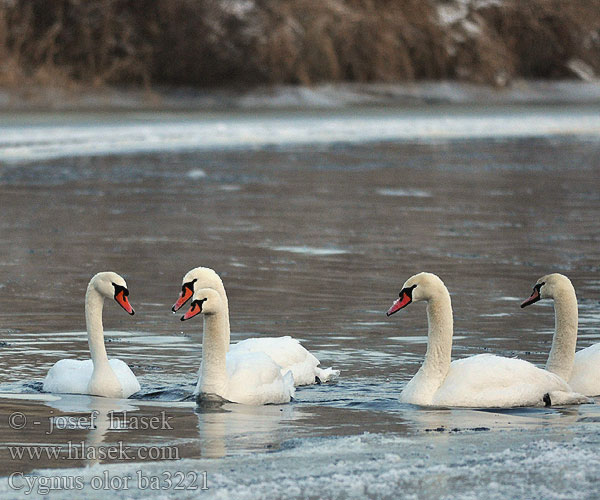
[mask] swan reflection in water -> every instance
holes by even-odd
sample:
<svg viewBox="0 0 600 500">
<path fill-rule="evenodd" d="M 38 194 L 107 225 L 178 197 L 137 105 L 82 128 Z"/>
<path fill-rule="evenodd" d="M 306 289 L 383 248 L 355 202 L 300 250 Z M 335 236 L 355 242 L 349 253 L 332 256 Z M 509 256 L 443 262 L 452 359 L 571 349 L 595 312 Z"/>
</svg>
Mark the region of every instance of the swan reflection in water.
<svg viewBox="0 0 600 500">
<path fill-rule="evenodd" d="M 51 434 L 54 430 L 64 430 L 69 448 L 70 457 L 74 460 L 83 460 L 86 466 L 90 466 L 105 461 L 107 457 L 103 457 L 105 451 L 104 444 L 114 445 L 107 440 L 108 431 L 120 431 L 120 422 L 118 415 L 129 412 L 135 412 L 140 409 L 130 401 L 125 399 L 116 399 L 82 395 L 67 394 L 60 395 L 58 399 L 45 401 L 46 405 L 67 415 L 54 416 L 49 418 Z M 72 431 L 87 431 L 87 435 L 83 434 L 81 440 L 73 439 L 77 434 Z"/>
<path fill-rule="evenodd" d="M 71 442 L 71 459 L 90 465 L 99 463 L 120 461 L 118 457 L 106 457 L 106 450 L 123 448 L 127 450 L 128 460 L 135 461 L 138 447 L 146 447 L 159 443 L 162 448 L 176 448 L 176 456 L 159 458 L 219 458 L 239 452 L 278 449 L 285 440 L 290 438 L 289 423 L 299 415 L 293 405 L 248 406 L 225 402 L 198 405 L 194 402 L 154 401 L 114 399 L 82 395 L 60 395 L 52 400 L 44 400 L 43 404 L 52 409 L 60 411 L 60 415 L 55 415 L 53 411 L 49 417 L 49 438 L 67 448 Z M 146 419 L 158 423 L 158 428 L 140 429 L 136 422 Z M 191 419 L 196 421 L 196 427 L 189 424 Z M 160 422 L 167 422 L 161 428 Z M 139 457 L 143 460 L 153 457 Z"/>
<path fill-rule="evenodd" d="M 400 412 L 408 428 L 413 428 L 413 431 L 448 435 L 459 432 L 486 431 L 501 431 L 515 429 L 527 429 L 546 428 L 550 425 L 565 425 L 565 429 L 580 420 L 582 413 L 579 406 L 572 406 L 552 408 L 459 408 L 437 407 L 420 408 L 413 405 L 404 405 Z"/>
<path fill-rule="evenodd" d="M 211 458 L 221 458 L 239 452 L 244 452 L 256 450 L 277 450 L 284 441 L 290 438 L 289 422 L 301 417 L 293 405 L 272 405 L 254 406 L 242 405 L 225 402 L 220 404 L 213 402 L 209 404 L 200 404 L 195 409 L 198 419 L 198 428 L 202 449 L 202 457 Z"/>
</svg>

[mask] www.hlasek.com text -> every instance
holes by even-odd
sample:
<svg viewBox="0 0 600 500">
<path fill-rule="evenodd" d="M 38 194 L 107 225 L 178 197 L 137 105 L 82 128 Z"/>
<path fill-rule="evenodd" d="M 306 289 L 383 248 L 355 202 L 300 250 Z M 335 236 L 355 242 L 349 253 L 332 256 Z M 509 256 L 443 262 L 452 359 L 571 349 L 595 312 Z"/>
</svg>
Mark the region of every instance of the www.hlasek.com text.
<svg viewBox="0 0 600 500">
<path fill-rule="evenodd" d="M 82 441 L 75 443 L 70 441 L 60 445 L 51 445 L 37 446 L 29 445 L 7 446 L 12 460 L 26 460 L 30 461 L 43 460 L 87 460 L 91 461 L 104 460 L 124 461 L 131 460 L 180 460 L 179 448 L 175 446 L 133 446 L 124 445 L 122 441 L 117 442 L 113 445 L 99 445 L 91 446 Z"/>
</svg>

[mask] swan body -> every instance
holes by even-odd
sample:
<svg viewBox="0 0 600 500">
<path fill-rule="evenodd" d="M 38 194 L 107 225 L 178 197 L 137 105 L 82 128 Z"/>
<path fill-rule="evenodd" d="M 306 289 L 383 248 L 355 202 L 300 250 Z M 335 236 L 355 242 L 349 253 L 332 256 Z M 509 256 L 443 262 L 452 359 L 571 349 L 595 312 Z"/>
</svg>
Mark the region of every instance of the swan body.
<svg viewBox="0 0 600 500">
<path fill-rule="evenodd" d="M 281 367 L 269 356 L 263 352 L 254 352 L 240 348 L 238 352 L 228 352 L 230 331 L 227 298 L 221 280 L 214 271 L 208 270 L 197 278 L 197 285 L 192 297 L 191 307 L 181 319 L 187 320 L 199 314 L 204 315 L 202 360 L 199 373 L 199 378 L 195 393 L 199 401 L 203 399 L 223 399 L 231 402 L 249 405 L 280 404 L 289 402 L 293 397 L 295 390 L 293 374 L 289 369 L 282 373 Z"/>
<path fill-rule="evenodd" d="M 569 380 L 569 384 L 573 390 L 581 393 L 587 396 L 600 396 L 600 342 L 579 351 L 575 355 L 573 369 Z"/>
<path fill-rule="evenodd" d="M 522 303 L 520 307 L 525 307 L 545 298 L 554 299 L 555 317 L 555 329 L 551 349 L 546 366 L 547 370 L 560 376 L 567 381 L 572 390 L 588 396 L 600 396 L 600 342 L 579 351 L 575 352 L 576 348 L 578 325 L 578 310 L 576 294 L 571 281 L 564 275 L 557 273 L 542 276 L 537 282 L 530 297 Z"/>
<path fill-rule="evenodd" d="M 227 382 L 217 393 L 208 392 L 206 379 L 203 384 L 202 369 L 202 364 L 199 371 L 199 377 L 195 392 L 196 396 L 206 394 L 215 394 L 227 401 L 249 405 L 281 404 L 289 402 L 295 393 L 293 373 L 288 370 L 284 375 L 279 366 L 268 356 L 261 352 L 241 352 L 234 355 L 227 354 L 226 361 Z"/>
<path fill-rule="evenodd" d="M 204 283 L 209 283 L 221 295 L 228 319 L 224 324 L 222 335 L 223 341 L 227 345 L 228 357 L 245 352 L 261 352 L 267 355 L 281 367 L 282 374 L 292 371 L 295 386 L 311 385 L 311 384 L 331 381 L 338 376 L 340 372 L 331 368 L 323 369 L 318 366 L 320 362 L 316 357 L 300 344 L 298 340 L 289 336 L 246 339 L 230 346 L 229 315 L 227 297 L 222 281 L 214 270 L 202 267 L 198 267 L 188 272 L 183 279 L 182 291 L 178 300 L 173 307 L 173 313 L 180 309 Z"/>
<path fill-rule="evenodd" d="M 514 358 L 506 358 L 491 354 L 481 354 L 451 362 L 448 372 L 442 384 L 431 394 L 432 386 L 426 386 L 428 390 L 423 391 L 423 385 L 420 389 L 425 395 L 428 391 L 432 396 L 425 398 L 421 397 L 413 388 L 406 387 L 401 396 L 403 402 L 422 405 L 465 407 L 493 407 L 502 408 L 520 406 L 538 406 L 549 403 L 543 399 L 547 393 L 552 404 L 565 404 L 557 401 L 569 400 L 570 389 L 567 384 L 557 376 L 540 369 L 526 361 Z M 582 398 L 576 397 L 572 401 L 577 402 Z"/>
<path fill-rule="evenodd" d="M 436 406 L 498 408 L 529 406 L 541 406 L 551 404 L 578 404 L 588 400 L 581 395 L 573 393 L 565 381 L 556 375 L 541 369 L 526 361 L 487 354 L 482 354 L 451 362 L 453 327 L 451 300 L 447 289 L 439 277 L 429 273 L 420 273 L 406 280 L 399 297 L 388 311 L 388 317 L 413 302 L 426 301 L 429 327 L 427 351 L 424 362 L 416 374 L 407 384 L 400 395 L 401 402 L 424 406 Z"/>
<path fill-rule="evenodd" d="M 140 390 L 140 385 L 132 371 L 123 361 L 116 359 L 108 359 L 105 347 L 102 320 L 102 312 L 105 298 L 113 298 L 130 314 L 135 314 L 127 298 L 129 292 L 124 279 L 116 273 L 108 272 L 101 272 L 92 278 L 87 289 L 85 303 L 86 325 L 91 356 L 90 360 L 78 360 L 66 359 L 60 360 L 53 365 L 46 376 L 43 385 L 43 391 L 57 393 L 85 394 L 115 398 L 126 398 Z"/>
<path fill-rule="evenodd" d="M 51 368 L 44 381 L 43 391 L 53 393 L 92 394 L 88 391 L 88 387 L 93 371 L 93 364 L 92 360 L 81 360 L 63 359 L 55 363 Z M 109 365 L 119 382 L 123 395 L 109 396 L 110 397 L 126 397 L 140 390 L 140 385 L 133 373 L 126 363 L 118 359 L 109 359 Z"/>
</svg>

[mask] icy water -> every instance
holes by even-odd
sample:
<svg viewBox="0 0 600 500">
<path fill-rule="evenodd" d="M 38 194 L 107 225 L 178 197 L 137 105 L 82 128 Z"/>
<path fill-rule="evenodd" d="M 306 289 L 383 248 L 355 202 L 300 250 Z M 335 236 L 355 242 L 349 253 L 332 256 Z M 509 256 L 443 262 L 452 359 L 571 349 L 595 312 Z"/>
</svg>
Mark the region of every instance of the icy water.
<svg viewBox="0 0 600 500">
<path fill-rule="evenodd" d="M 387 319 L 385 314 L 407 277 L 421 271 L 435 272 L 451 291 L 455 318 L 454 359 L 484 352 L 521 357 L 543 366 L 550 347 L 554 318 L 551 302 L 541 302 L 523 311 L 518 307 L 540 275 L 558 271 L 571 277 L 579 296 L 580 322 L 578 349 L 600 341 L 600 108 L 471 109 L 434 107 L 423 110 L 244 114 L 9 116 L 0 117 L 0 352 L 0 498 L 94 498 L 108 495 L 117 498 L 515 498 L 595 498 L 600 477 L 600 406 L 498 410 L 424 409 L 398 403 L 398 393 L 419 367 L 427 344 L 425 307 L 418 303 Z M 233 342 L 252 336 L 293 335 L 323 361 L 343 372 L 336 383 L 297 389 L 295 402 L 283 406 L 198 408 L 190 399 L 201 354 L 201 320 L 182 322 L 169 311 L 178 294 L 183 274 L 199 264 L 219 271 L 229 294 Z M 135 314 L 132 318 L 111 302 L 105 306 L 104 321 L 108 354 L 128 362 L 143 386 L 132 400 L 42 394 L 39 386 L 55 360 L 88 356 L 82 300 L 90 276 L 111 269 L 126 277 Z"/>
</svg>

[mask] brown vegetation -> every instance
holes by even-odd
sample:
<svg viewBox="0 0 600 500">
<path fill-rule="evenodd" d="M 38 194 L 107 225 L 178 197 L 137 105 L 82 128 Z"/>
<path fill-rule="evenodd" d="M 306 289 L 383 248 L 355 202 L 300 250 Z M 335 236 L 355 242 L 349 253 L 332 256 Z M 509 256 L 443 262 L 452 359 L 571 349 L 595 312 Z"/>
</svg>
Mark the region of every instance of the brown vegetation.
<svg viewBox="0 0 600 500">
<path fill-rule="evenodd" d="M 336 0 L 0 0 L 0 85 L 21 85 L 28 82 L 42 85 L 109 84 L 214 86 L 271 83 L 309 84 L 326 81 L 390 82 L 419 80 L 456 79 L 501 85 L 516 77 L 535 78 L 559 78 L 573 76 L 573 61 L 600 74 L 600 10 L 596 0 Z"/>
</svg>

